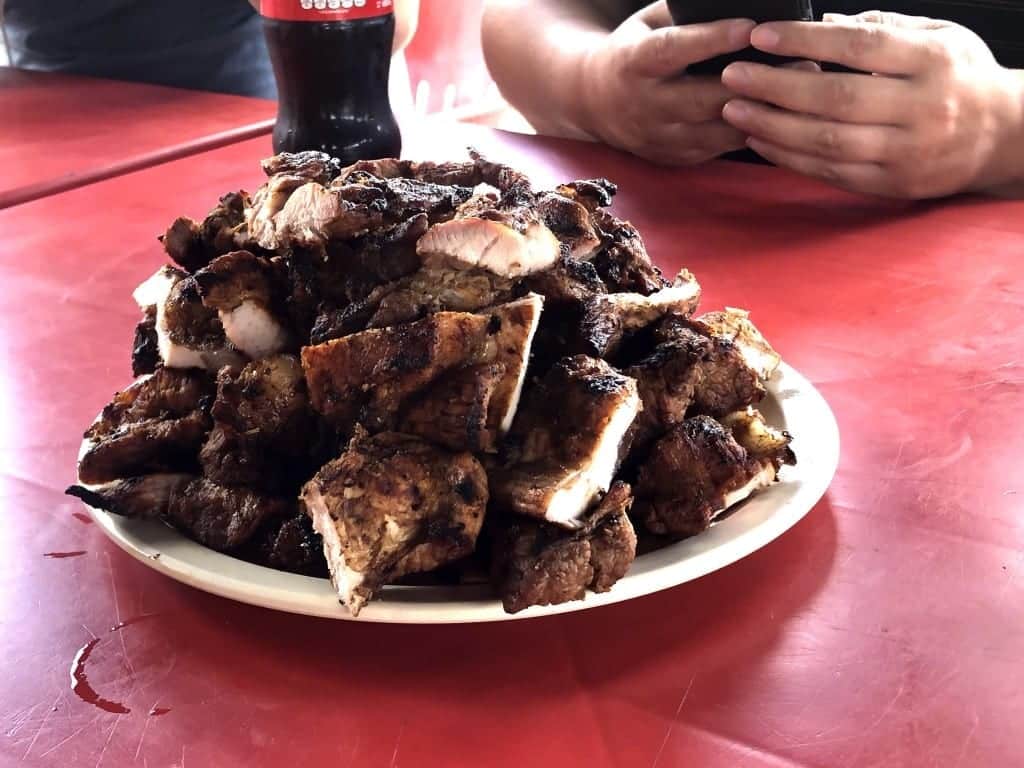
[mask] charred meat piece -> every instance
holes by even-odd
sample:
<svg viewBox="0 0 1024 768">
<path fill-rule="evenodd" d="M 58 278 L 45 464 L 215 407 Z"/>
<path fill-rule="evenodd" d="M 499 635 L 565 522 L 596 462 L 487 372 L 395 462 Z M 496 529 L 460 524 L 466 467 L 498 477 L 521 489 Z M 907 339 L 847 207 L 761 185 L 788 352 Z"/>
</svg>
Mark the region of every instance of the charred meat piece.
<svg viewBox="0 0 1024 768">
<path fill-rule="evenodd" d="M 401 430 L 452 450 L 493 453 L 497 450 L 499 438 L 498 429 L 488 418 L 494 393 L 505 374 L 505 367 L 500 364 L 485 364 L 458 369 L 443 376 L 409 406 L 401 419 Z"/>
<path fill-rule="evenodd" d="M 394 179 L 398 178 L 415 179 L 441 185 L 453 185 L 473 187 L 484 182 L 481 170 L 474 161 L 468 161 L 437 163 L 429 161 L 414 161 L 391 158 L 372 160 L 360 160 L 343 169 L 340 175 L 340 180 L 346 180 L 350 177 L 358 178 L 363 174 L 369 174 L 384 179 Z"/>
<path fill-rule="evenodd" d="M 598 495 L 608 490 L 621 461 L 628 450 L 627 434 L 640 408 L 640 401 L 634 380 L 619 373 L 605 362 L 582 355 L 565 359 L 554 366 L 532 392 L 512 432 L 511 463 L 494 471 L 491 478 L 493 496 L 503 509 L 545 520 L 571 529 L 580 528 L 582 515 Z"/>
<path fill-rule="evenodd" d="M 67 493 L 80 499 L 90 506 L 125 517 L 163 520 L 205 546 L 217 551 L 232 552 L 247 544 L 261 527 L 275 519 L 293 517 L 298 509 L 295 500 L 269 497 L 244 489 L 231 489 L 219 486 L 205 479 L 186 474 L 151 474 L 143 476 L 128 478 L 92 488 L 75 485 L 67 489 Z"/>
<path fill-rule="evenodd" d="M 247 560 L 275 569 L 299 574 L 326 578 L 329 574 L 323 552 L 322 538 L 314 531 L 311 519 L 302 511 L 292 517 L 273 521 L 259 532 L 242 554 Z"/>
<path fill-rule="evenodd" d="M 190 276 L 178 280 L 169 286 L 166 300 L 157 305 L 156 328 L 160 353 L 165 365 L 176 368 L 203 368 L 214 372 L 226 365 L 238 365 L 245 359 L 229 342 L 217 312 L 204 305 L 195 277 Z"/>
<path fill-rule="evenodd" d="M 720 419 L 720 423 L 731 431 L 734 438 L 748 453 L 750 457 L 759 460 L 777 462 L 788 465 L 796 465 L 796 457 L 790 446 L 793 437 L 788 433 L 769 426 L 760 411 L 750 407 L 726 415 Z"/>
<path fill-rule="evenodd" d="M 353 185 L 329 189 L 315 183 L 308 183 L 293 192 L 281 210 L 274 218 L 275 233 L 279 246 L 300 245 L 308 246 L 326 242 L 332 238 L 345 239 L 356 237 L 380 226 L 383 222 L 387 203 L 381 191 L 362 185 Z"/>
<path fill-rule="evenodd" d="M 397 223 L 418 215 L 426 215 L 432 224 L 448 220 L 455 214 L 456 210 L 472 196 L 473 190 L 469 187 L 437 184 L 413 178 L 379 178 L 369 173 L 351 172 L 334 183 L 336 188 L 349 188 L 360 185 L 379 191 L 386 200 L 387 219 Z"/>
<path fill-rule="evenodd" d="M 735 417 L 728 427 L 708 416 L 692 417 L 676 427 L 656 443 L 637 477 L 635 514 L 652 533 L 669 535 L 679 538 L 695 535 L 708 528 L 715 516 L 759 489 L 773 484 L 781 464 L 794 462 L 787 435 L 770 430 L 759 416 L 752 413 Z M 745 440 L 752 451 L 736 440 L 738 436 Z"/>
<path fill-rule="evenodd" d="M 615 293 L 594 296 L 585 301 L 579 327 L 578 345 L 585 354 L 606 359 L 614 359 L 625 339 L 631 334 L 641 330 L 670 313 L 685 316 L 693 312 L 700 300 L 700 287 L 693 275 L 683 269 L 672 285 L 649 295 L 638 293 Z"/>
<path fill-rule="evenodd" d="M 243 227 L 245 221 L 244 210 L 249 201 L 245 191 L 224 194 L 217 206 L 207 215 L 201 224 L 187 217 L 177 218 L 161 238 L 166 252 L 178 264 L 190 272 L 200 269 L 217 256 L 235 249 L 236 236 Z"/>
<path fill-rule="evenodd" d="M 283 174 L 305 178 L 310 181 L 325 185 L 329 184 L 341 171 L 341 165 L 339 160 L 319 151 L 304 151 L 296 153 L 281 153 L 263 160 L 261 166 L 264 172 L 268 177 Z"/>
<path fill-rule="evenodd" d="M 536 198 L 525 175 L 507 166 L 491 163 L 476 153 L 471 153 L 482 180 L 499 189 L 500 197 L 478 196 L 460 207 L 455 219 L 432 227 L 418 242 L 417 249 L 426 266 L 445 266 L 460 269 L 477 267 L 511 279 L 547 269 L 557 261 L 562 250 L 559 241 L 545 223 L 535 204 Z"/>
<path fill-rule="evenodd" d="M 560 243 L 562 255 L 585 261 L 592 257 L 602 246 L 601 237 L 595 229 L 590 212 L 585 206 L 575 200 L 552 191 L 539 196 L 536 203 L 536 208 L 544 224 L 553 232 Z"/>
<path fill-rule="evenodd" d="M 709 340 L 711 346 L 699 364 L 693 397 L 693 410 L 698 413 L 721 416 L 759 402 L 765 394 L 765 383 L 775 371 L 780 359 L 749 320 L 743 310 L 729 310 L 723 313 L 710 313 L 696 319 L 674 316 L 665 317 L 655 332 L 655 339 L 667 343 L 695 344 L 695 337 Z"/>
<path fill-rule="evenodd" d="M 241 364 L 244 360 L 243 356 L 229 344 L 216 312 L 203 305 L 195 279 L 180 270 L 164 266 L 135 289 L 133 296 L 146 315 L 154 315 L 159 355 L 165 365 L 175 368 L 203 368 L 215 372 L 225 365 Z"/>
<path fill-rule="evenodd" d="M 156 327 L 156 310 L 154 306 L 146 312 L 144 317 L 136 326 L 133 343 L 131 360 L 133 376 L 137 377 L 146 374 L 153 373 L 160 364 L 160 358 L 158 338 Z"/>
<path fill-rule="evenodd" d="M 652 263 L 639 233 L 630 223 L 622 221 L 606 211 L 597 210 L 592 214 L 596 230 L 602 239 L 602 246 L 591 260 L 611 293 L 625 292 L 649 295 L 668 287 L 669 283 L 662 275 L 661 271 Z"/>
<path fill-rule="evenodd" d="M 269 492 L 284 493 L 296 492 L 301 484 L 317 466 L 314 462 L 318 439 L 318 425 L 309 403 L 303 371 L 297 359 L 287 355 L 278 355 L 249 363 L 239 373 L 226 368 L 219 374 L 217 396 L 212 407 L 213 428 L 199 456 L 205 477 L 223 486 L 245 486 Z"/>
<path fill-rule="evenodd" d="M 498 207 L 471 217 L 459 218 L 432 227 L 418 242 L 417 251 L 427 266 L 453 267 L 461 269 L 477 267 L 507 278 L 515 278 L 548 268 L 556 262 L 560 254 L 560 242 L 541 220 L 534 208 L 506 209 Z"/>
<path fill-rule="evenodd" d="M 302 362 L 314 408 L 339 428 L 350 429 L 358 420 L 376 432 L 387 425 L 406 397 L 421 390 L 445 372 L 464 365 L 482 362 L 489 320 L 484 316 L 465 313 L 441 312 L 415 323 L 361 332 L 302 349 Z"/>
<path fill-rule="evenodd" d="M 207 267 L 195 273 L 194 278 L 204 305 L 216 311 L 227 339 L 236 348 L 252 358 L 257 359 L 278 353 L 290 346 L 290 335 L 288 330 L 277 318 L 282 315 L 280 289 L 275 284 L 276 272 L 270 261 L 246 251 L 236 251 L 214 259 Z"/>
<path fill-rule="evenodd" d="M 749 312 L 735 308 L 728 308 L 724 311 L 707 313 L 694 319 L 694 325 L 714 338 L 729 339 L 761 382 L 765 382 L 770 379 L 781 362 L 781 358 L 749 319 Z"/>
<path fill-rule="evenodd" d="M 521 281 L 528 289 L 541 295 L 551 303 L 579 307 L 596 295 L 607 293 L 606 287 L 592 264 L 569 256 L 564 256 L 549 269 L 529 275 Z"/>
<path fill-rule="evenodd" d="M 655 347 L 654 351 L 636 363 L 624 369 L 625 374 L 636 379 L 643 408 L 634 423 L 632 441 L 633 449 L 641 449 L 676 425 L 684 421 L 694 398 L 695 389 L 703 380 L 706 362 L 713 357 L 714 344 L 709 337 L 694 332 L 678 334 L 673 340 L 663 342 Z"/>
<path fill-rule="evenodd" d="M 312 343 L 320 343 L 368 328 L 379 328 L 412 322 L 439 311 L 473 312 L 508 301 L 512 297 L 513 287 L 511 282 L 483 270 L 424 269 L 395 282 L 375 288 L 368 296 L 347 306 L 343 309 L 325 312 L 319 317 L 311 335 Z"/>
<path fill-rule="evenodd" d="M 301 496 L 316 531 L 321 535 L 332 580 L 342 602 L 354 616 L 388 582 L 408 573 L 431 570 L 473 552 L 488 500 L 487 478 L 479 462 L 468 453 L 451 453 L 431 446 L 418 438 L 386 432 L 372 438 L 359 433 L 342 456 L 323 467 L 305 487 Z"/>
<path fill-rule="evenodd" d="M 275 222 L 276 217 L 283 209 L 292 193 L 300 187 L 311 182 L 303 176 L 288 174 L 277 174 L 271 178 L 253 194 L 249 205 L 245 211 L 245 222 L 247 235 L 254 245 L 269 250 L 275 250 L 282 244 L 277 234 Z"/>
<path fill-rule="evenodd" d="M 500 440 L 511 428 L 517 411 L 529 361 L 529 356 L 543 304 L 538 296 L 530 295 L 524 299 L 497 307 L 490 316 L 488 331 L 491 335 L 484 356 L 489 362 L 459 369 L 441 378 L 407 409 L 402 419 L 402 429 L 452 449 L 491 453 L 496 452 Z"/>
<path fill-rule="evenodd" d="M 91 484 L 152 472 L 193 469 L 197 464 L 197 454 L 211 425 L 208 411 L 214 390 L 212 379 L 206 373 L 158 368 L 152 376 L 136 382 L 123 391 L 116 394 L 84 436 L 91 444 L 79 463 L 80 482 Z"/>
<path fill-rule="evenodd" d="M 617 185 L 607 179 L 599 178 L 587 180 L 579 180 L 558 186 L 555 191 L 560 195 L 579 203 L 592 213 L 598 209 L 610 206 L 613 198 L 617 191 Z"/>
<path fill-rule="evenodd" d="M 369 330 L 303 349 L 302 360 L 314 408 L 339 428 L 350 429 L 357 420 L 373 432 L 393 428 L 403 405 L 411 396 L 421 394 L 442 375 L 458 368 L 487 364 L 502 364 L 504 371 L 489 400 L 487 420 L 502 432 L 508 429 L 518 404 L 531 344 L 541 312 L 542 302 L 539 296 L 531 295 L 521 300 L 496 307 L 485 314 L 439 312 L 414 323 Z"/>
<path fill-rule="evenodd" d="M 507 515 L 499 524 L 492 552 L 492 578 L 507 613 L 515 613 L 533 605 L 551 605 L 584 598 L 587 589 L 597 592 L 606 592 L 625 574 L 635 557 L 637 538 L 627 514 L 632 500 L 629 486 L 617 481 L 594 510 L 588 513 L 580 530 L 571 532 L 557 526 L 528 518 Z"/>
</svg>

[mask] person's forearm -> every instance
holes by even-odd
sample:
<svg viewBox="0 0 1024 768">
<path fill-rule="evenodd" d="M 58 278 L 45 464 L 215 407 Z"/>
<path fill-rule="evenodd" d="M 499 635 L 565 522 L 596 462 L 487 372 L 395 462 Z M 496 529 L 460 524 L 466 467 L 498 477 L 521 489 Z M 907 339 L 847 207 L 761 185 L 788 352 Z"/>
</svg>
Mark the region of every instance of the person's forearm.
<svg viewBox="0 0 1024 768">
<path fill-rule="evenodd" d="M 522 113 L 539 132 L 579 137 L 588 135 L 582 91 L 586 87 L 582 75 L 583 63 L 588 51 L 618 25 L 617 21 L 600 12 L 595 3 L 582 0 L 492 0 L 485 10 L 482 29 L 483 50 L 491 73 L 505 99 Z"/>
</svg>

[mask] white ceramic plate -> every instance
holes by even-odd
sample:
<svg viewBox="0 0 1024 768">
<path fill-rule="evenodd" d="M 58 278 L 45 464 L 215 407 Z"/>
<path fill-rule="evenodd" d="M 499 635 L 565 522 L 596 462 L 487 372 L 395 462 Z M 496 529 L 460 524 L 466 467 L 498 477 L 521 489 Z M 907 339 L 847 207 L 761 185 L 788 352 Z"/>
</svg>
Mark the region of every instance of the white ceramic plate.
<svg viewBox="0 0 1024 768">
<path fill-rule="evenodd" d="M 601 594 L 588 593 L 585 600 L 531 608 L 510 616 L 484 587 L 386 587 L 380 597 L 363 608 L 357 621 L 425 624 L 500 621 L 576 611 L 635 598 L 687 582 L 726 566 L 767 545 L 805 516 L 825 493 L 837 468 L 839 456 L 839 434 L 835 419 L 824 399 L 803 376 L 784 363 L 768 386 L 768 395 L 759 407 L 771 425 L 791 431 L 798 465 L 781 469 L 780 481 L 755 495 L 702 534 L 637 558 L 627 575 L 608 592 Z M 185 584 L 238 601 L 284 611 L 353 621 L 327 580 L 291 574 L 247 563 L 201 546 L 159 522 L 124 519 L 90 507 L 92 518 L 116 544 L 147 566 Z"/>
</svg>

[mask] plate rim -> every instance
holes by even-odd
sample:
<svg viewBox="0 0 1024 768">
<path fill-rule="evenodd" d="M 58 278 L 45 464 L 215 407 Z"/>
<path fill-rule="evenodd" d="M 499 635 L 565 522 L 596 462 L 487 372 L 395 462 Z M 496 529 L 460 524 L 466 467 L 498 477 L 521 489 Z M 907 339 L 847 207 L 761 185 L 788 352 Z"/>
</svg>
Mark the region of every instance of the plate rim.
<svg viewBox="0 0 1024 768">
<path fill-rule="evenodd" d="M 783 361 L 767 387 L 794 438 L 793 445 L 799 464 L 783 468 L 781 480 L 737 507 L 735 512 L 703 533 L 638 557 L 627 574 L 605 593 L 587 592 L 585 598 L 551 606 L 534 606 L 514 614 L 506 614 L 499 599 L 466 599 L 486 589 L 469 586 L 388 586 L 354 618 L 338 601 L 337 594 L 327 579 L 298 575 L 261 566 L 210 550 L 160 522 L 124 519 L 82 503 L 103 534 L 136 560 L 158 572 L 188 586 L 238 602 L 279 611 L 349 621 L 408 624 L 457 624 L 528 619 L 579 611 L 626 601 L 675 587 L 731 565 L 771 543 L 805 517 L 825 495 L 838 467 L 841 440 L 835 416 L 824 398 L 808 379 Z M 741 524 L 754 506 L 763 519 L 745 529 Z M 817 437 L 812 446 L 803 444 L 813 432 Z"/>
</svg>

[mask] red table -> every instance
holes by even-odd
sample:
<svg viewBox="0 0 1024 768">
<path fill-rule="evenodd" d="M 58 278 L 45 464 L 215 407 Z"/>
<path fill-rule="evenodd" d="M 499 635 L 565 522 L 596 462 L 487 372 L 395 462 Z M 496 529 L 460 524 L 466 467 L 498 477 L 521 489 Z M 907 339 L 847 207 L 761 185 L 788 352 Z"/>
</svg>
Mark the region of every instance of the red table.
<svg viewBox="0 0 1024 768">
<path fill-rule="evenodd" d="M 277 109 L 274 101 L 83 77 L 0 68 L 0 208 L 161 162 L 269 132 Z"/>
<path fill-rule="evenodd" d="M 820 388 L 836 412 L 844 441 L 841 465 L 828 495 L 806 519 L 773 544 L 722 572 L 641 600 L 566 616 L 491 625 L 433 627 L 385 626 L 302 618 L 235 604 L 166 580 L 123 554 L 82 518 L 79 503 L 65 496 L 82 428 L 128 375 L 128 346 L 136 314 L 128 292 L 162 261 L 154 236 L 178 213 L 200 214 L 225 190 L 258 183 L 264 137 L 0 211 L 0 469 L 0 758 L 32 766 L 222 765 L 593 766 L 1015 766 L 1024 764 L 1019 722 L 1024 712 L 1024 545 L 1021 412 L 1024 398 L 1024 203 L 972 200 L 913 205 L 857 198 L 769 168 L 717 163 L 689 171 L 664 171 L 598 146 L 525 137 L 475 135 L 475 141 L 547 179 L 606 175 L 621 183 L 617 209 L 636 223 L 665 268 L 691 267 L 706 287 L 705 306 L 744 305 L 782 354 Z M 69 669 L 78 650 L 95 637 L 88 677 L 98 692 L 132 710 L 119 716 L 89 705 L 69 691 Z M 462 134 L 440 130 L 420 143 L 458 144 Z"/>
</svg>

